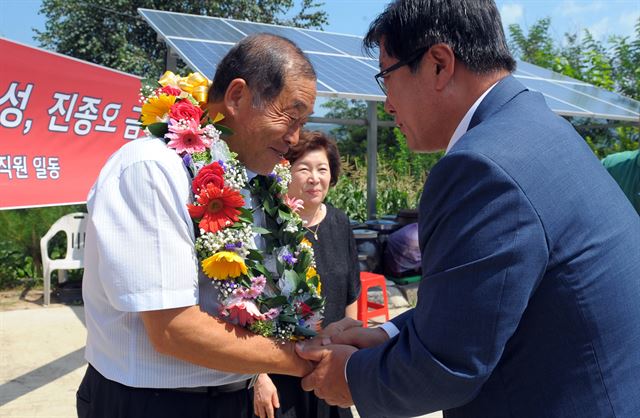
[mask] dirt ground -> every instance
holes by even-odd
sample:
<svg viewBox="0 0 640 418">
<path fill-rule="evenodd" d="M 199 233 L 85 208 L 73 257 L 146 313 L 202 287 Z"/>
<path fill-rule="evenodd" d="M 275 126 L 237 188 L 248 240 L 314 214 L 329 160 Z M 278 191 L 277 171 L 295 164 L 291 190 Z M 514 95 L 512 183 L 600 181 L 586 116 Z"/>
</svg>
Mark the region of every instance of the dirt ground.
<svg viewBox="0 0 640 418">
<path fill-rule="evenodd" d="M 35 287 L 37 288 L 4 290 L 0 291 L 0 311 L 18 310 L 27 309 L 43 309 L 43 287 Z M 82 305 L 79 288 L 68 291 L 53 290 L 51 297 L 51 306 L 71 306 Z"/>
</svg>

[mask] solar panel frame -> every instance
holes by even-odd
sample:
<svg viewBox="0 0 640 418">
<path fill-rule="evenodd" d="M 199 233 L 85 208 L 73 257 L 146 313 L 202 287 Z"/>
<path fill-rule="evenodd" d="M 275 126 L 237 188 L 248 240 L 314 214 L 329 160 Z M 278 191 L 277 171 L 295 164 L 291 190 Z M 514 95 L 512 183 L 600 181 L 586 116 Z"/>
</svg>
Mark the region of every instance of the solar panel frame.
<svg viewBox="0 0 640 418">
<path fill-rule="evenodd" d="M 287 37 L 297 43 L 314 64 L 318 77 L 317 88 L 319 96 L 374 101 L 383 101 L 387 99 L 380 91 L 373 77 L 379 70 L 377 60 L 370 58 L 358 45 L 363 40 L 359 36 L 244 21 L 207 16 L 201 16 L 139 8 L 139 13 L 178 56 L 193 69 L 207 76 L 213 76 L 219 58 L 236 42 L 251 33 L 268 32 Z M 562 116 L 577 116 L 636 122 L 640 123 L 640 102 L 523 61 L 518 61 L 518 68 L 513 75 L 526 86 L 542 93 L 551 109 Z M 362 75 L 357 80 L 350 70 Z M 197 46 L 204 49 L 210 56 L 199 50 Z M 572 96 L 577 101 L 564 100 Z M 215 39 L 201 39 L 206 36 Z"/>
</svg>

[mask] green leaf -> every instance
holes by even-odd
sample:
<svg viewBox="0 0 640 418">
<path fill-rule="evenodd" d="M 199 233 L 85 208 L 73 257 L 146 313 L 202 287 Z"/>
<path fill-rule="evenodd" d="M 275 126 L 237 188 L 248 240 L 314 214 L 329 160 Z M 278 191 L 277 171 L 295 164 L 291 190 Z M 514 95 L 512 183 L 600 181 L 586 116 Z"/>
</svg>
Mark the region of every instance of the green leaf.
<svg viewBox="0 0 640 418">
<path fill-rule="evenodd" d="M 276 258 L 276 271 L 279 276 L 282 276 L 284 272 L 285 268 L 283 264 Z"/>
<path fill-rule="evenodd" d="M 288 213 L 285 211 L 281 209 L 278 209 L 278 215 L 282 220 L 287 221 L 291 220 L 293 218 L 292 214 Z"/>
<path fill-rule="evenodd" d="M 255 233 L 263 235 L 271 234 L 272 233 L 268 230 L 262 227 L 254 226 L 252 226 L 252 231 Z"/>
<path fill-rule="evenodd" d="M 298 261 L 295 266 L 295 269 L 297 273 L 305 273 L 306 276 L 306 271 L 308 268 L 311 262 L 311 257 L 309 253 L 305 251 L 301 251 L 299 255 L 298 256 Z"/>
<path fill-rule="evenodd" d="M 303 278 L 302 280 L 299 274 L 298 274 L 293 270 L 287 270 L 283 273 L 286 279 L 292 281 L 295 285 L 296 290 L 302 282 L 303 284 L 305 281 Z"/>
<path fill-rule="evenodd" d="M 159 122 L 148 125 L 147 128 L 153 135 L 159 138 L 164 138 L 164 136 L 168 131 L 168 123 L 162 122 Z"/>
<path fill-rule="evenodd" d="M 252 212 L 248 209 L 247 209 L 243 207 L 239 209 L 240 211 L 239 220 L 245 223 L 253 224 L 253 216 Z"/>
<path fill-rule="evenodd" d="M 222 133 L 223 135 L 230 136 L 234 134 L 233 130 L 223 125 L 219 124 L 214 124 L 214 127 Z"/>
<path fill-rule="evenodd" d="M 260 251 L 253 249 L 249 249 L 248 255 L 247 258 L 258 262 L 262 262 L 264 258 L 262 253 Z"/>
<path fill-rule="evenodd" d="M 297 324 L 298 321 L 297 320 L 295 316 L 295 315 L 280 314 L 278 318 L 281 322 L 285 322 L 293 324 Z"/>
<path fill-rule="evenodd" d="M 259 263 L 254 265 L 252 269 L 253 273 L 254 271 L 254 276 L 262 275 L 266 277 L 268 280 L 273 281 L 272 277 L 271 272 L 268 271 L 261 262 Z"/>
<path fill-rule="evenodd" d="M 272 298 L 266 299 L 262 303 L 263 305 L 269 307 L 267 308 L 272 308 L 283 305 L 287 303 L 287 299 L 285 296 L 279 295 L 281 296 L 276 296 Z M 279 317 L 282 318 L 282 316 Z"/>
<path fill-rule="evenodd" d="M 304 303 L 308 305 L 313 311 L 316 311 L 320 309 L 324 306 L 325 302 L 325 300 L 321 298 L 319 298 L 311 297 L 304 301 Z"/>
</svg>

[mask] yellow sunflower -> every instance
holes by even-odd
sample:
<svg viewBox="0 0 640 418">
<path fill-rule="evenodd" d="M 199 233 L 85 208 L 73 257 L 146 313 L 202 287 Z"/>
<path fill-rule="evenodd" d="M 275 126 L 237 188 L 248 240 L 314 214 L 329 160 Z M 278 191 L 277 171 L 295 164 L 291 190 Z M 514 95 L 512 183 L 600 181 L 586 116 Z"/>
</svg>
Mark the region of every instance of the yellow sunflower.
<svg viewBox="0 0 640 418">
<path fill-rule="evenodd" d="M 212 279 L 223 280 L 230 278 L 235 278 L 243 274 L 247 274 L 247 268 L 242 258 L 237 253 L 228 251 L 222 251 L 213 255 L 202 261 L 202 267 L 205 274 Z"/>
<path fill-rule="evenodd" d="M 142 124 L 146 126 L 154 123 L 167 121 L 167 116 L 171 107 L 176 102 L 176 97 L 172 95 L 161 94 L 157 97 L 152 97 L 142 106 L 141 115 Z"/>
</svg>

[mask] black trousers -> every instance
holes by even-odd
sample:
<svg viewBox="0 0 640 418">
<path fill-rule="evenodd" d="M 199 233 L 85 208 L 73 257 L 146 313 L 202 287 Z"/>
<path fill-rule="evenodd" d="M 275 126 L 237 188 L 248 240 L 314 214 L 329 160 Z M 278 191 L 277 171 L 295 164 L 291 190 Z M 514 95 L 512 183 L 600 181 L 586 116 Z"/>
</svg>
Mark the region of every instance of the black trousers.
<svg viewBox="0 0 640 418">
<path fill-rule="evenodd" d="M 136 388 L 123 385 L 105 378 L 96 369 L 89 365 L 76 395 L 77 414 L 79 418 L 216 418 L 251 418 L 253 414 L 252 400 L 248 389 L 242 389 L 234 392 L 214 394 L 185 392 L 169 389 Z"/>
</svg>

